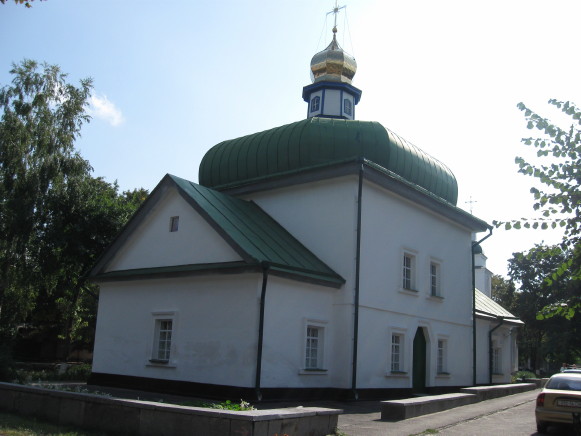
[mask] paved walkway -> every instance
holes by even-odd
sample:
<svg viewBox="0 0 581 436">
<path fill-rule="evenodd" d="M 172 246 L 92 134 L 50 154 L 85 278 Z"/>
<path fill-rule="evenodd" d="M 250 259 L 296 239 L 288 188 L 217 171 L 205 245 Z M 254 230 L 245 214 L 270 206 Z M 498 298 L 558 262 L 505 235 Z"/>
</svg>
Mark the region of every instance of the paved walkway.
<svg viewBox="0 0 581 436">
<path fill-rule="evenodd" d="M 479 417 L 488 415 L 520 405 L 527 403 L 531 403 L 531 410 L 534 410 L 532 405 L 539 391 L 531 391 L 494 399 L 459 407 L 445 411 L 400 421 L 381 421 L 378 402 L 369 403 L 365 402 L 349 404 L 344 404 L 345 413 L 339 417 L 339 430 L 350 436 L 406 436 L 423 434 L 427 429 L 442 430 L 452 427 L 459 423 L 471 420 Z"/>
<path fill-rule="evenodd" d="M 438 430 L 440 434 L 456 435 L 453 429 L 457 424 L 492 414 L 528 403 L 531 405 L 531 414 L 534 409 L 533 403 L 539 391 L 538 389 L 523 393 L 507 396 L 459 407 L 436 413 L 399 421 L 381 421 L 380 401 L 368 401 L 346 402 L 325 401 L 304 403 L 297 402 L 289 403 L 259 403 L 255 405 L 260 409 L 283 407 L 310 406 L 325 407 L 344 410 L 343 414 L 339 416 L 338 429 L 348 436 L 400 436 L 421 435 L 429 429 Z M 162 398 L 169 402 L 174 401 L 178 402 L 183 401 L 184 397 L 110 388 L 100 388 L 99 390 L 109 392 L 120 398 L 137 398 L 145 400 L 158 400 Z"/>
</svg>

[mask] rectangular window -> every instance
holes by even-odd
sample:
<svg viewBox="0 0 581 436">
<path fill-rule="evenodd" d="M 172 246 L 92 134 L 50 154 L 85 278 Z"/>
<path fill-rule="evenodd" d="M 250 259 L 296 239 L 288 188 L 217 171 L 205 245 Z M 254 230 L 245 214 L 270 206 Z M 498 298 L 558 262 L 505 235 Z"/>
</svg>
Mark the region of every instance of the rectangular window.
<svg viewBox="0 0 581 436">
<path fill-rule="evenodd" d="M 391 341 L 391 372 L 402 372 L 403 368 L 402 353 L 403 339 L 402 335 L 398 334 L 392 334 Z"/>
<path fill-rule="evenodd" d="M 170 232 L 176 232 L 178 231 L 179 223 L 179 216 L 172 216 L 174 217 L 170 217 Z"/>
<path fill-rule="evenodd" d="M 305 364 L 305 369 L 323 369 L 323 335 L 324 331 L 323 327 L 308 325 L 306 335 Z"/>
<path fill-rule="evenodd" d="M 435 262 L 430 262 L 430 294 L 433 296 L 441 296 L 440 281 L 440 265 Z"/>
<path fill-rule="evenodd" d="M 404 289 L 415 290 L 415 256 L 409 253 L 404 253 L 403 258 L 403 269 L 402 274 L 403 278 L 402 285 Z"/>
<path fill-rule="evenodd" d="M 438 339 L 437 362 L 437 372 L 441 374 L 447 372 L 446 364 L 447 352 L 447 341 L 443 339 Z"/>
<path fill-rule="evenodd" d="M 320 98 L 319 96 L 315 96 L 311 101 L 311 112 L 315 112 L 319 110 L 320 106 Z"/>
<path fill-rule="evenodd" d="M 352 115 L 352 105 L 350 100 L 348 99 L 344 99 L 344 113 L 350 116 Z"/>
<path fill-rule="evenodd" d="M 173 319 L 155 319 L 155 336 L 152 360 L 162 362 L 168 362 L 170 357 L 172 339 Z"/>
<path fill-rule="evenodd" d="M 493 341 L 493 363 L 492 372 L 495 374 L 501 374 L 502 372 L 502 349 L 496 345 L 495 341 L 494 343 Z"/>
</svg>

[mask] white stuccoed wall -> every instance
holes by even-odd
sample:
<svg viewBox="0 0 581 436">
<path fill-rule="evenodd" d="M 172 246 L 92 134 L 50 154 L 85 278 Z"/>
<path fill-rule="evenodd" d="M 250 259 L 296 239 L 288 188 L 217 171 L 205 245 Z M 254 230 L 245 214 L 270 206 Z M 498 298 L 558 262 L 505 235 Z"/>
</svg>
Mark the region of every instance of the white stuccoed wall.
<svg viewBox="0 0 581 436">
<path fill-rule="evenodd" d="M 426 328 L 428 344 L 428 385 L 466 385 L 471 383 L 472 371 L 472 356 L 471 231 L 370 183 L 365 182 L 363 192 L 361 260 L 358 388 L 411 387 L 412 339 L 419 326 Z M 332 375 L 339 383 L 338 387 L 350 387 L 353 334 L 353 299 L 355 284 L 356 225 L 357 203 L 357 177 L 351 176 L 255 194 L 253 199 L 311 250 L 346 279 L 346 283 L 335 295 L 331 328 L 334 338 L 337 374 Z M 405 329 L 406 339 L 404 360 L 409 374 L 406 378 L 388 375 L 391 328 Z M 401 261 L 404 249 L 416 251 L 417 293 L 401 291 Z M 443 299 L 432 298 L 429 294 L 429 264 L 432 259 L 441 263 L 441 282 Z M 437 337 L 448 339 L 448 365 L 449 377 L 436 377 Z"/>
<path fill-rule="evenodd" d="M 254 386 L 258 323 L 258 308 L 262 278 L 261 273 L 221 277 L 217 276 L 107 283 L 101 285 L 93 367 L 93 371 L 106 373 L 237 386 Z M 174 313 L 174 325 L 170 363 L 166 365 L 152 365 L 149 361 L 152 355 L 154 331 L 154 314 L 159 312 Z"/>
<path fill-rule="evenodd" d="M 180 196 L 175 188 L 171 188 L 166 195 L 147 216 L 107 267 L 108 271 L 164 266 L 233 261 L 240 261 L 240 257 L 192 207 Z M 168 231 L 171 216 L 179 216 L 179 229 L 176 233 Z"/>
<path fill-rule="evenodd" d="M 358 378 L 358 388 L 406 388 L 412 386 L 412 344 L 417 327 L 425 328 L 427 343 L 427 386 L 470 385 L 472 377 L 471 231 L 366 181 L 363 190 Z M 94 372 L 248 387 L 254 387 L 262 274 L 249 274 L 132 281 L 102 284 L 96 338 Z M 331 387 L 347 389 L 351 387 L 357 215 L 357 176 L 340 178 L 254 194 L 252 199 L 307 247 L 346 279 L 345 286 L 336 289 L 270 276 L 267 286 L 263 356 L 262 387 Z M 238 256 L 175 191 L 159 204 L 109 266 L 109 270 L 239 260 Z M 175 312 L 172 355 L 170 365 L 154 365 L 150 363 L 153 341 L 154 313 Z M 309 374 L 303 372 L 306 320 L 322 322 L 325 327 L 325 373 Z M 407 375 L 395 376 L 389 372 L 391 331 L 405 333 L 403 364 Z M 403 249 L 416 253 L 417 293 L 400 289 Z M 431 258 L 441 264 L 442 300 L 429 295 L 429 266 Z M 436 375 L 437 338 L 448 340 L 448 377 Z M 486 330 L 484 326 L 479 333 L 479 380 L 487 374 Z M 180 232 L 168 232 L 169 216 L 180 216 Z"/>
</svg>

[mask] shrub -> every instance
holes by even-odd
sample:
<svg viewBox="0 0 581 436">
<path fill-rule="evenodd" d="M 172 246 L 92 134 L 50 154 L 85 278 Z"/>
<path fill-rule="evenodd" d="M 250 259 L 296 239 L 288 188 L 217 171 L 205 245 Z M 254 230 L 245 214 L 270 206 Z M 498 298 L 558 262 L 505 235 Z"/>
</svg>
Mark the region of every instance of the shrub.
<svg viewBox="0 0 581 436">
<path fill-rule="evenodd" d="M 514 383 L 519 382 L 525 379 L 536 379 L 537 377 L 533 372 L 527 371 L 518 371 L 512 375 L 512 382 Z"/>
<path fill-rule="evenodd" d="M 0 381 L 12 381 L 15 377 L 14 363 L 12 358 L 12 354 L 11 350 L 9 346 L 5 344 L 0 344 Z"/>
</svg>

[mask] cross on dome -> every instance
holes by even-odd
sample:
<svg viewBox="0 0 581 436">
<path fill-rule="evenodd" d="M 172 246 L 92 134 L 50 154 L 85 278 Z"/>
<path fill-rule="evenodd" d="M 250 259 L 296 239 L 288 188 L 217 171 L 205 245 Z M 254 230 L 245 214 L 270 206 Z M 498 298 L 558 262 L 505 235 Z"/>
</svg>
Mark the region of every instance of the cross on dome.
<svg viewBox="0 0 581 436">
<path fill-rule="evenodd" d="M 319 117 L 340 118 L 350 120 L 355 120 L 355 106 L 359 101 L 362 92 L 351 84 L 357 69 L 357 64 L 354 57 L 345 52 L 339 45 L 336 38 L 337 28 L 337 14 L 347 6 L 338 6 L 338 0 L 335 0 L 335 7 L 327 15 L 334 13 L 333 37 L 331 43 L 323 50 L 315 54 L 311 60 L 310 66 L 313 83 L 303 88 L 303 98 L 309 105 L 307 117 Z"/>
<path fill-rule="evenodd" d="M 337 31 L 337 16 L 340 10 L 345 8 L 346 6 L 344 5 L 340 7 L 338 5 L 338 0 L 335 0 L 335 6 L 332 11 L 328 12 L 327 15 L 331 14 L 332 12 L 334 15 L 334 22 L 333 33 L 335 34 Z"/>
</svg>

